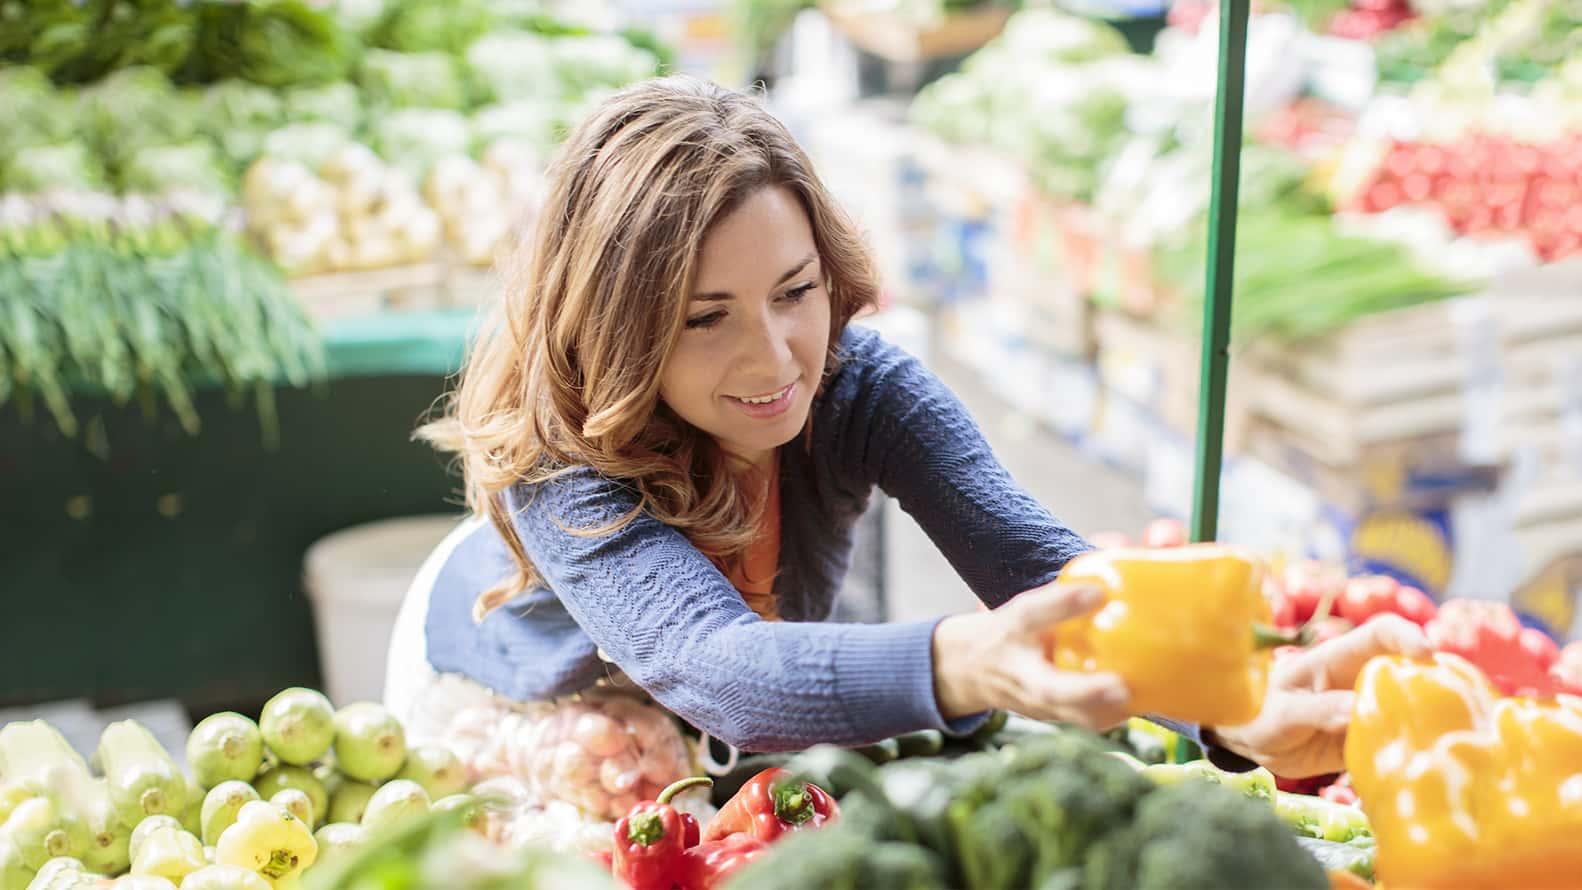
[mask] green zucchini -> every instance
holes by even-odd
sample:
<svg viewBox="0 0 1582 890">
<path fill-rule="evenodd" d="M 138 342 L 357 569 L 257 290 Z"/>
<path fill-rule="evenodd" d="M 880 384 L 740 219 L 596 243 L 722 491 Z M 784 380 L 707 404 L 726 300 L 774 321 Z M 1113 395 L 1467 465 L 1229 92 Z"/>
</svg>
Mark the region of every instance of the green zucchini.
<svg viewBox="0 0 1582 890">
<path fill-rule="evenodd" d="M 929 729 L 909 733 L 896 737 L 899 757 L 905 758 L 912 757 L 929 757 L 937 755 L 944 749 L 944 737 L 942 733 L 936 730 Z"/>
<path fill-rule="evenodd" d="M 881 740 L 872 744 L 852 749 L 858 754 L 865 757 L 875 764 L 884 764 L 896 760 L 900 755 L 899 744 L 895 738 Z"/>
</svg>

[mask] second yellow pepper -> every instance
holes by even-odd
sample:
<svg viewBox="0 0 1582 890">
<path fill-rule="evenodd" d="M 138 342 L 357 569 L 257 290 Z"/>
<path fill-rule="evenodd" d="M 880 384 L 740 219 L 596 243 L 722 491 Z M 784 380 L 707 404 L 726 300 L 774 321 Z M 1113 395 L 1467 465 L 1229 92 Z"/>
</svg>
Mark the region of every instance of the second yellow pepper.
<svg viewBox="0 0 1582 890">
<path fill-rule="evenodd" d="M 1582 731 L 1582 699 L 1562 695 L 1552 700 L 1504 698 L 1477 667 L 1454 655 L 1440 653 L 1420 661 L 1386 656 L 1369 661 L 1358 680 L 1353 716 L 1345 747 L 1345 761 L 1378 840 L 1377 871 L 1380 882 L 1395 890 L 1479 890 L 1501 888 L 1532 890 L 1582 890 Z"/>
<path fill-rule="evenodd" d="M 1271 608 L 1263 594 L 1264 568 L 1262 562 L 1238 549 L 1215 543 L 1163 549 L 1110 549 L 1087 552 L 1068 563 L 1059 577 L 1059 585 L 1095 585 L 1103 590 L 1108 601 L 1096 612 L 1058 624 L 1048 641 L 1050 659 L 1059 669 L 1083 672 L 1113 672 L 1122 677 L 1131 692 L 1133 710 L 1208 726 L 1236 725 L 1252 720 L 1262 709 L 1272 657 L 1268 648 L 1289 641 L 1270 634 Z"/>
</svg>

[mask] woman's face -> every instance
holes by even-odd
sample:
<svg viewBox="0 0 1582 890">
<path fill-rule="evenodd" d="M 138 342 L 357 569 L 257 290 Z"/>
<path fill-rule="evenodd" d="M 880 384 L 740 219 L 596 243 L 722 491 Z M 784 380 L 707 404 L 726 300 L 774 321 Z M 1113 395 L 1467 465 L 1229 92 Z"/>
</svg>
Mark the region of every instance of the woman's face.
<svg viewBox="0 0 1582 890">
<path fill-rule="evenodd" d="M 661 399 L 682 419 L 714 437 L 724 449 L 758 464 L 768 458 L 773 449 L 793 439 L 802 430 L 824 369 L 830 326 L 830 301 L 806 213 L 793 193 L 781 188 L 763 188 L 746 199 L 736 210 L 717 221 L 703 240 L 696 284 L 682 334 L 661 376 Z"/>
</svg>

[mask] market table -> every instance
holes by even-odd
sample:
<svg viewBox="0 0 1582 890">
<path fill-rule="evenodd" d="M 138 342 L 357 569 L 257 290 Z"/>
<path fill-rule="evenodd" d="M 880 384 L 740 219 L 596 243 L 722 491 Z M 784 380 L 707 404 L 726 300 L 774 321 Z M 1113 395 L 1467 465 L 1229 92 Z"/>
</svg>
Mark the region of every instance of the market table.
<svg viewBox="0 0 1582 890">
<path fill-rule="evenodd" d="M 377 519 L 453 509 L 460 481 L 446 472 L 446 459 L 410 436 L 460 364 L 473 310 L 396 313 L 333 321 L 324 326 L 328 379 L 308 389 L 277 388 L 279 446 L 268 447 L 251 401 L 239 409 L 212 386 L 194 393 L 204 429 L 189 437 L 165 414 L 150 422 L 135 403 L 117 407 L 101 396 L 79 392 L 72 402 L 86 432 L 66 440 L 45 417 L 25 423 L 14 409 L 0 412 L 0 509 L 6 534 L 0 548 L 7 629 L 0 651 L 0 705 L 87 696 L 102 705 L 170 696 L 195 709 L 256 705 L 283 686 L 319 682 L 313 625 L 301 578 L 302 555 L 313 541 L 334 530 Z"/>
</svg>

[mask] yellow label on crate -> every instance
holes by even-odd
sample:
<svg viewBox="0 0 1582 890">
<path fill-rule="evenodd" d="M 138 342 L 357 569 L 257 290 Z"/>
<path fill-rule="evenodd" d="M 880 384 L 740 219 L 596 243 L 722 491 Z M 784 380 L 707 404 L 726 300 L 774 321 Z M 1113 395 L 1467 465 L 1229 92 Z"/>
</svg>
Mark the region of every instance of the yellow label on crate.
<svg viewBox="0 0 1582 890">
<path fill-rule="evenodd" d="M 1576 598 L 1582 590 L 1582 557 L 1571 557 L 1558 560 L 1551 564 L 1529 583 L 1517 589 L 1512 598 L 1513 607 L 1542 621 L 1554 634 L 1563 638 L 1568 634 L 1575 616 Z"/>
<path fill-rule="evenodd" d="M 1365 562 L 1398 567 L 1432 591 L 1444 591 L 1447 586 L 1452 572 L 1452 555 L 1444 531 L 1432 521 L 1408 512 L 1391 511 L 1372 514 L 1361 519 L 1352 533 L 1352 553 Z"/>
</svg>

